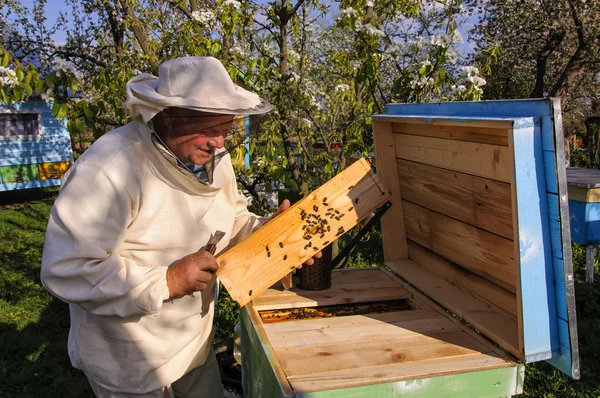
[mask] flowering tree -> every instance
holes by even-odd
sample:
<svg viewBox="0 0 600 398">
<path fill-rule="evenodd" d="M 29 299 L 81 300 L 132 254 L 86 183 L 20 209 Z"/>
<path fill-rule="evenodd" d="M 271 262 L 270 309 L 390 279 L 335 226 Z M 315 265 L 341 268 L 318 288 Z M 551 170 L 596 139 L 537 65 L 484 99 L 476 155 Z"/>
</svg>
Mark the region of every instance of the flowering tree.
<svg viewBox="0 0 600 398">
<path fill-rule="evenodd" d="M 221 59 L 236 82 L 257 90 L 277 107 L 275 111 L 261 120 L 261 129 L 253 134 L 252 156 L 257 161 L 241 174 L 241 180 L 250 191 L 260 183 L 282 181 L 304 193 L 340 172 L 353 157 L 368 155 L 372 149 L 371 114 L 381 112 L 386 102 L 409 102 L 481 98 L 483 82 L 476 67 L 459 68 L 457 46 L 463 40 L 457 28 L 467 15 L 459 1 L 440 1 L 424 4 L 417 0 L 343 0 L 336 13 L 330 4 L 315 0 L 289 0 L 264 2 L 225 0 L 203 3 L 193 0 L 135 2 L 131 0 L 71 0 L 73 26 L 67 26 L 64 17 L 52 28 L 44 28 L 43 2 L 35 3 L 33 20 L 24 8 L 12 7 L 14 26 L 22 33 L 7 42 L 13 48 L 24 48 L 22 57 L 37 55 L 48 78 L 37 89 L 44 99 L 53 98 L 62 117 L 68 111 L 73 132 L 90 131 L 96 137 L 114 127 L 126 123 L 128 118 L 122 106 L 125 82 L 140 71 L 155 71 L 162 60 L 184 55 L 211 55 Z M 59 27 L 68 31 L 66 43 L 58 45 L 49 38 Z M 335 13 L 334 23 L 324 24 L 319 22 Z M 79 97 L 72 96 L 77 89 L 81 93 Z M 64 61 L 52 62 L 59 55 Z"/>
</svg>

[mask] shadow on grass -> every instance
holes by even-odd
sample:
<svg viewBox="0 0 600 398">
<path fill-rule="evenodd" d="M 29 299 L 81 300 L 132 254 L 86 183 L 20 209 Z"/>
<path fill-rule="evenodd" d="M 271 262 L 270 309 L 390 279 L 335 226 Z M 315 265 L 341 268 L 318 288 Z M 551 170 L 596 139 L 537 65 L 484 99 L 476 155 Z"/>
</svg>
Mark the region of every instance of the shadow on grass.
<svg viewBox="0 0 600 398">
<path fill-rule="evenodd" d="M 72 367 L 67 354 L 67 339 L 69 327 L 69 313 L 67 305 L 53 298 L 47 298 L 49 303 L 40 316 L 38 321 L 29 324 L 20 331 L 15 324 L 0 323 L 0 333 L 2 340 L 0 347 L 0 397 L 19 397 L 23 398 L 34 397 L 90 397 L 94 396 L 83 373 Z"/>
</svg>

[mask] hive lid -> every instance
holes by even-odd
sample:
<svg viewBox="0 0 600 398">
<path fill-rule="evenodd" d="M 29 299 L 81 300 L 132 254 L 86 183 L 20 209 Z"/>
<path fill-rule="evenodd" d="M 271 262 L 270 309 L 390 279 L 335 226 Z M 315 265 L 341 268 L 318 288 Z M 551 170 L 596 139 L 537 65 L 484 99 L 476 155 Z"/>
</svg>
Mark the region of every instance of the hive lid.
<svg viewBox="0 0 600 398">
<path fill-rule="evenodd" d="M 392 192 L 392 203 L 403 203 L 400 210 L 392 208 L 382 221 L 386 263 L 409 282 L 469 323 L 517 357 L 527 362 L 545 360 L 572 377 L 579 378 L 579 366 L 567 196 L 561 115 L 559 100 L 520 100 L 425 104 L 387 104 L 384 115 L 373 116 L 377 158 L 377 171 L 383 183 Z M 472 219 L 461 212 L 459 197 L 473 197 L 474 209 Z M 512 224 L 502 212 L 502 203 L 508 203 Z M 405 220 L 406 233 L 398 233 L 398 217 Z M 516 322 L 517 334 L 506 327 L 511 318 Z M 511 252 L 509 245 L 514 246 L 513 259 L 507 254 L 492 258 L 488 256 Z M 514 279 L 510 274 L 510 261 L 516 263 Z M 408 237 L 407 243 L 399 244 L 399 234 Z M 445 198 L 441 207 L 434 197 Z M 440 192 L 440 187 L 451 188 L 451 192 Z M 511 314 L 511 298 L 517 309 Z M 505 128 L 507 141 L 499 133 Z M 426 185 L 415 176 L 429 180 Z M 506 246 L 504 253 L 497 245 Z"/>
</svg>

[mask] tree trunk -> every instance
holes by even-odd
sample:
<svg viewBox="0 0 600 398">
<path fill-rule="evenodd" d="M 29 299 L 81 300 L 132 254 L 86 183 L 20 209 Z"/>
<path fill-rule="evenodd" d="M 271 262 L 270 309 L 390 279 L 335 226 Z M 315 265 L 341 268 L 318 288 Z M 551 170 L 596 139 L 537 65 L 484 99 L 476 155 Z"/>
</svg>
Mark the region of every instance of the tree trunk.
<svg viewBox="0 0 600 398">
<path fill-rule="evenodd" d="M 280 133 L 284 147 L 285 153 L 288 163 L 288 168 L 292 175 L 292 177 L 301 193 L 306 194 L 308 189 L 307 184 L 303 179 L 293 153 L 291 146 L 291 135 L 288 129 L 287 123 L 289 119 L 290 112 L 284 104 L 279 110 L 281 119 L 285 122 L 281 124 Z M 287 23 L 292 15 L 288 15 L 286 0 L 282 0 L 279 16 L 281 24 L 280 25 L 280 76 L 282 87 L 286 87 L 286 82 L 288 70 L 288 54 L 287 31 Z"/>
<path fill-rule="evenodd" d="M 536 62 L 536 83 L 534 88 L 530 95 L 530 98 L 543 98 L 544 94 L 544 80 L 547 70 L 547 64 L 548 58 L 558 47 L 562 42 L 566 34 L 565 30 L 557 31 L 551 28 L 547 41 L 545 45 L 538 55 Z"/>
</svg>

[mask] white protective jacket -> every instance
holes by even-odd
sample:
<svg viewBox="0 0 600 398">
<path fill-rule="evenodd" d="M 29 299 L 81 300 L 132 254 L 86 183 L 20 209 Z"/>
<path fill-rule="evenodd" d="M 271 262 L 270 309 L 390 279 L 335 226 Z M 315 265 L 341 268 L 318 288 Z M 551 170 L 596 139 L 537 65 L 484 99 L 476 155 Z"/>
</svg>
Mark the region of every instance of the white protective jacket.
<svg viewBox="0 0 600 398">
<path fill-rule="evenodd" d="M 68 349 L 73 366 L 82 370 L 96 383 L 110 390 L 129 393 L 145 393 L 170 384 L 192 369 L 204 363 L 211 345 L 214 302 L 211 290 L 214 281 L 202 293 L 170 300 L 166 280 L 166 271 L 169 265 L 204 246 L 213 232 L 220 230 L 227 233 L 218 246 L 216 253 L 248 236 L 263 220 L 248 211 L 246 199 L 238 191 L 230 157 L 226 155 L 214 171 L 214 184 L 206 186 L 176 166 L 174 159 L 168 160 L 151 141 L 149 128 L 141 121 L 134 122 L 108 133 L 93 144 L 69 171 L 52 210 L 47 230 L 42 262 L 41 278 L 44 285 L 53 295 L 70 304 L 71 324 L 68 342 Z"/>
</svg>

